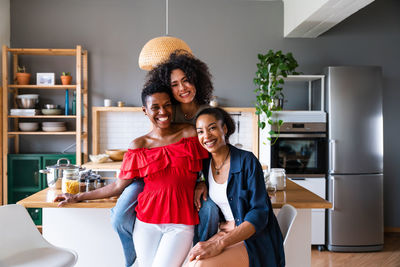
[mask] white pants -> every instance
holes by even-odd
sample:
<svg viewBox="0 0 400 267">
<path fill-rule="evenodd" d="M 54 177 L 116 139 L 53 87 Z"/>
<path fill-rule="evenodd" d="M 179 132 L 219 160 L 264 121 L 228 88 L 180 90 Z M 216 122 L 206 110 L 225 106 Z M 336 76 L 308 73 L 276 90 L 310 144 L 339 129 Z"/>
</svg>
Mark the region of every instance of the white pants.
<svg viewBox="0 0 400 267">
<path fill-rule="evenodd" d="M 137 261 L 140 267 L 181 267 L 191 248 L 194 234 L 194 226 L 181 224 L 152 224 L 139 221 L 141 220 L 136 219 L 133 235 L 133 239 L 137 256 Z"/>
</svg>

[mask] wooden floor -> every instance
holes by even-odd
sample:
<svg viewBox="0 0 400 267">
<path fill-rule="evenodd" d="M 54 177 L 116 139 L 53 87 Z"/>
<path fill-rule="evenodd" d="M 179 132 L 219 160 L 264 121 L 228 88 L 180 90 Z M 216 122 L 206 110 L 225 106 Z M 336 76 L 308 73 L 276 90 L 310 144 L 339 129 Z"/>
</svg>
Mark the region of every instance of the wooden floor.
<svg viewBox="0 0 400 267">
<path fill-rule="evenodd" d="M 320 252 L 315 248 L 313 246 L 312 253 L 312 267 L 373 267 L 400 267 L 400 233 L 389 233 L 385 235 L 385 239 L 384 250 L 380 252 L 358 253 L 344 253 L 324 251 Z"/>
</svg>

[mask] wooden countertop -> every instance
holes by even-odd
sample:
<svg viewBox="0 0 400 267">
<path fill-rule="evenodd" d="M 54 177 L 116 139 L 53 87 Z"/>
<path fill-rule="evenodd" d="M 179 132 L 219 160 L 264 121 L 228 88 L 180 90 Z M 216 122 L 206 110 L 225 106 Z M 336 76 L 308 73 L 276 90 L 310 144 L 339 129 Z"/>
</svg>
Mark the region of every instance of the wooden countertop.
<svg viewBox="0 0 400 267">
<path fill-rule="evenodd" d="M 273 208 L 281 208 L 284 204 L 288 203 L 299 209 L 320 208 L 331 208 L 333 204 L 291 181 L 287 179 L 287 186 L 285 191 L 278 191 L 274 193 L 268 192 L 270 196 Z M 46 188 L 16 203 L 29 208 L 57 208 L 58 203 L 52 201 L 57 194 L 61 194 L 61 190 L 57 190 Z M 70 208 L 110 208 L 114 207 L 117 199 L 115 197 L 110 199 L 106 199 L 86 201 L 78 203 L 69 204 L 63 207 Z"/>
</svg>

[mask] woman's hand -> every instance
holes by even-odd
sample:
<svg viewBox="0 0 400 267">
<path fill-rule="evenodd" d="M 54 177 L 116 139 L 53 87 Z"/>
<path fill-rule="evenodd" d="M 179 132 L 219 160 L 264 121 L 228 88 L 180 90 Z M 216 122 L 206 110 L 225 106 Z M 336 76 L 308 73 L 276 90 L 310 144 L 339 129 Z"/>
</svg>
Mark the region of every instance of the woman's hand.
<svg viewBox="0 0 400 267">
<path fill-rule="evenodd" d="M 201 206 L 201 197 L 203 197 L 203 200 L 206 201 L 207 199 L 206 195 L 207 197 L 208 190 L 206 185 L 205 182 L 198 182 L 196 185 L 194 193 L 194 204 L 198 212 L 200 210 Z"/>
<path fill-rule="evenodd" d="M 61 207 L 67 204 L 68 203 L 75 203 L 79 202 L 77 196 L 79 195 L 74 195 L 69 193 L 66 193 L 58 195 L 54 198 L 53 202 L 61 202 L 57 205 L 60 207 Z"/>
<path fill-rule="evenodd" d="M 223 251 L 224 247 L 222 244 L 221 240 L 210 240 L 203 242 L 199 242 L 190 250 L 189 255 L 189 261 L 198 260 L 204 259 L 216 256 L 220 254 Z"/>
</svg>

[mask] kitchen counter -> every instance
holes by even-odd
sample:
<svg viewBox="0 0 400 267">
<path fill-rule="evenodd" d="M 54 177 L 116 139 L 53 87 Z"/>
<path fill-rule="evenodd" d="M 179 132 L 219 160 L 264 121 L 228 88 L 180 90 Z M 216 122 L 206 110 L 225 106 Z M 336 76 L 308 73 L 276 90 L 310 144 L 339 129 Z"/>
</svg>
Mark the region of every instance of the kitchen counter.
<svg viewBox="0 0 400 267">
<path fill-rule="evenodd" d="M 304 188 L 289 180 L 287 180 L 287 188 L 283 191 L 278 191 L 274 193 L 269 192 L 273 208 L 280 209 L 285 203 L 290 204 L 299 209 L 326 208 L 331 208 L 332 204 Z M 55 196 L 62 193 L 61 190 L 57 190 L 46 188 L 16 203 L 29 208 L 57 208 L 58 203 L 52 202 Z M 65 205 L 66 208 L 110 208 L 114 207 L 117 199 L 115 198 L 107 199 L 93 200 Z"/>
<path fill-rule="evenodd" d="M 56 195 L 61 193 L 61 190 L 55 190 L 47 188 L 16 203 L 29 208 L 43 208 L 43 236 L 54 245 L 71 249 L 78 253 L 78 260 L 76 267 L 98 266 L 96 267 L 124 266 L 124 259 L 122 247 L 117 234 L 112 228 L 110 220 L 111 208 L 115 206 L 117 198 L 94 200 L 68 204 L 60 209 L 53 200 Z M 297 210 L 297 216 L 291 227 L 291 232 L 286 241 L 286 266 L 311 266 L 311 209 L 318 208 L 331 208 L 332 204 L 288 179 L 286 190 L 269 193 L 275 214 L 286 203 L 293 205 Z M 99 253 L 94 247 L 107 247 L 106 253 Z M 100 164 L 103 170 L 105 165 L 113 169 L 118 162 L 108 165 Z"/>
</svg>

